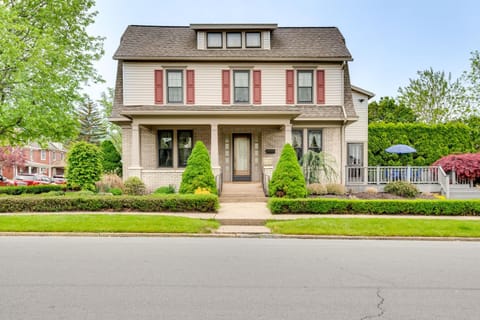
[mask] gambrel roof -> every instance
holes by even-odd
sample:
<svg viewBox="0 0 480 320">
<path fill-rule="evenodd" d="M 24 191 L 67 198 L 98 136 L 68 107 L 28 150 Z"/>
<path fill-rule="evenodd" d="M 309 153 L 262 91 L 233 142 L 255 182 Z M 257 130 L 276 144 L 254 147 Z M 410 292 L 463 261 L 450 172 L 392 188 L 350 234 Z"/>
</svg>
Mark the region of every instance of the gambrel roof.
<svg viewBox="0 0 480 320">
<path fill-rule="evenodd" d="M 236 60 L 247 61 L 251 60 L 260 61 L 270 60 L 275 61 L 286 61 L 290 60 L 301 61 L 351 61 L 352 57 L 346 46 L 343 36 L 336 27 L 281 27 L 271 30 L 271 49 L 253 49 L 243 50 L 233 49 L 211 50 L 198 50 L 196 43 L 196 30 L 190 27 L 154 26 L 129 25 L 123 35 L 119 47 L 114 55 L 114 59 L 123 60 L 204 60 Z"/>
</svg>

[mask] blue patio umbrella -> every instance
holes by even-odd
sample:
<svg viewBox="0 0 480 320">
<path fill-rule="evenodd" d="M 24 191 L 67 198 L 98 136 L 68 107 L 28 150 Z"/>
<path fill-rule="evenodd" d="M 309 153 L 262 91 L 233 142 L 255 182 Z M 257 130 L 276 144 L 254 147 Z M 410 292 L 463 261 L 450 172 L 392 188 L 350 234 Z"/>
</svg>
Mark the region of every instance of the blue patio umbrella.
<svg viewBox="0 0 480 320">
<path fill-rule="evenodd" d="M 416 151 L 416 149 L 407 145 L 402 144 L 399 144 L 391 146 L 388 148 L 384 150 L 389 153 L 402 154 L 415 153 Z"/>
</svg>

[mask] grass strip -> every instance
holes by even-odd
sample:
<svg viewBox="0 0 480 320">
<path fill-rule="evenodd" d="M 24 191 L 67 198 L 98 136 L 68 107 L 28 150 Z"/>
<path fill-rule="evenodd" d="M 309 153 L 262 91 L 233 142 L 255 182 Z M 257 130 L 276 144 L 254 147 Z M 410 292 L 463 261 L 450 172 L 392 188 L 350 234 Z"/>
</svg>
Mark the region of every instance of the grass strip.
<svg viewBox="0 0 480 320">
<path fill-rule="evenodd" d="M 95 214 L 81 214 L 79 215 L 69 214 L 67 215 L 33 215 L 11 216 L 0 216 L 0 232 L 115 232 L 138 233 L 209 233 L 213 230 L 219 228 L 219 223 L 213 219 L 207 220 L 180 217 L 153 215 L 129 215 L 111 214 L 107 215 Z"/>
<path fill-rule="evenodd" d="M 271 229 L 273 233 L 293 235 L 334 235 L 357 236 L 408 236 L 435 237 L 480 237 L 480 221 L 474 220 L 447 220 L 396 218 L 391 219 L 385 218 L 313 218 L 309 219 L 303 219 L 283 221 L 271 221 L 267 222 L 266 226 Z"/>
</svg>

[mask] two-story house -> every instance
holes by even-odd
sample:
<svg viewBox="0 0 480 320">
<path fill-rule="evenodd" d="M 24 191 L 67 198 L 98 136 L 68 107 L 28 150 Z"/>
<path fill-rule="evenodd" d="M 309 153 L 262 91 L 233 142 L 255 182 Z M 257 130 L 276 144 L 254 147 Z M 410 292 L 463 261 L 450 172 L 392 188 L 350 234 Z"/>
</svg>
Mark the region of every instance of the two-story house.
<svg viewBox="0 0 480 320">
<path fill-rule="evenodd" d="M 171 184 L 178 185 L 195 141 L 202 140 L 210 151 L 213 170 L 216 176 L 223 175 L 223 182 L 240 181 L 261 181 L 262 176 L 271 175 L 285 142 L 293 144 L 299 158 L 308 150 L 327 152 L 335 157 L 339 183 L 343 182 L 347 163 L 357 165 L 367 163 L 367 109 L 370 92 L 351 86 L 348 64 L 352 59 L 341 33 L 334 27 L 279 27 L 275 24 L 193 24 L 184 27 L 148 26 L 129 26 L 124 33 L 114 57 L 118 62 L 114 107 L 111 121 L 121 126 L 123 134 L 123 177 L 138 176 L 151 188 Z"/>
</svg>

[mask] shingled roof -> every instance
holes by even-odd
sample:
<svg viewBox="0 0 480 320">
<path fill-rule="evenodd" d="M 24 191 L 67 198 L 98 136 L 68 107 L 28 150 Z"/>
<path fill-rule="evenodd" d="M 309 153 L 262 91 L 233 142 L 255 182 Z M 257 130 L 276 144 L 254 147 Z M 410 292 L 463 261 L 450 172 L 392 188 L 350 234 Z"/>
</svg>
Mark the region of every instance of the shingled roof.
<svg viewBox="0 0 480 320">
<path fill-rule="evenodd" d="M 253 49 L 243 50 L 233 49 L 211 50 L 198 50 L 196 44 L 196 30 L 189 27 L 153 26 L 147 26 L 129 25 L 123 35 L 119 47 L 114 55 L 114 59 L 121 60 L 209 60 L 276 60 L 280 61 L 291 60 L 334 61 L 350 61 L 352 57 L 345 44 L 345 40 L 339 30 L 335 27 L 280 27 L 271 31 L 271 49 Z"/>
</svg>

